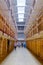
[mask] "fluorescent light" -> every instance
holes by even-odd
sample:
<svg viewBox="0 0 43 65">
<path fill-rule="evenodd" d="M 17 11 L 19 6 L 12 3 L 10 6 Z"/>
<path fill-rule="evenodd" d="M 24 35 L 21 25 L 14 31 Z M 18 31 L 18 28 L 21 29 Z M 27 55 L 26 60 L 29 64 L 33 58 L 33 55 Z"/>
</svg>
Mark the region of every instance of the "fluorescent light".
<svg viewBox="0 0 43 65">
<path fill-rule="evenodd" d="M 18 7 L 18 13 L 24 13 L 25 11 L 25 7 Z"/>
<path fill-rule="evenodd" d="M 17 6 L 25 6 L 26 0 L 17 0 Z"/>
<path fill-rule="evenodd" d="M 24 14 L 18 14 L 18 18 L 24 18 Z"/>
<path fill-rule="evenodd" d="M 23 22 L 23 19 L 19 19 L 19 22 Z"/>
</svg>

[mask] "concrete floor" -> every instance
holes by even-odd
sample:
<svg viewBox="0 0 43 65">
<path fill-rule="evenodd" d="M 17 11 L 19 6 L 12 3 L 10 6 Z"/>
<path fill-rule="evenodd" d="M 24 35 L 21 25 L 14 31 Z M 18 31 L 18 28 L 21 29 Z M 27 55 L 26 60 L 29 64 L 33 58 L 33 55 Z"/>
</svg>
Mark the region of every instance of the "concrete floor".
<svg viewBox="0 0 43 65">
<path fill-rule="evenodd" d="M 24 48 L 17 48 L 16 51 L 14 49 L 12 52 L 2 63 L 1 65 L 41 65 L 39 61 L 26 49 Z"/>
</svg>

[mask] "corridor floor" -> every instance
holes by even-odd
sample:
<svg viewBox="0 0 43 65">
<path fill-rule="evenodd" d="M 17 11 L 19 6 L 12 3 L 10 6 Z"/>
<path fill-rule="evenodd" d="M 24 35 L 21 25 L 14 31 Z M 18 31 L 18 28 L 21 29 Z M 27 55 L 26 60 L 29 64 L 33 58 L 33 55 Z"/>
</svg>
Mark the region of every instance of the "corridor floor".
<svg viewBox="0 0 43 65">
<path fill-rule="evenodd" d="M 1 65 L 41 65 L 39 61 L 26 49 L 24 48 L 17 48 L 16 51 L 14 49 L 12 52 L 2 63 Z"/>
</svg>

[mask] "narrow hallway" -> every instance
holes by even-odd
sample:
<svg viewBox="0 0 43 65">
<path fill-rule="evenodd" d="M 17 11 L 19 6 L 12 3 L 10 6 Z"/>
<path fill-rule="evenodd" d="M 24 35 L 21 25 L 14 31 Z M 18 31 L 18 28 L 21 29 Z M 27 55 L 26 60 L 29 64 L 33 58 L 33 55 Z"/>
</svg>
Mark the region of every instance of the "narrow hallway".
<svg viewBox="0 0 43 65">
<path fill-rule="evenodd" d="M 0 0 L 0 65 L 43 65 L 43 0 Z M 36 55 L 37 58 L 35 58 Z"/>
<path fill-rule="evenodd" d="M 1 65 L 41 65 L 37 59 L 26 49 L 21 47 L 22 48 L 18 48 L 15 50 L 13 50 L 11 54 L 5 59 Z"/>
</svg>

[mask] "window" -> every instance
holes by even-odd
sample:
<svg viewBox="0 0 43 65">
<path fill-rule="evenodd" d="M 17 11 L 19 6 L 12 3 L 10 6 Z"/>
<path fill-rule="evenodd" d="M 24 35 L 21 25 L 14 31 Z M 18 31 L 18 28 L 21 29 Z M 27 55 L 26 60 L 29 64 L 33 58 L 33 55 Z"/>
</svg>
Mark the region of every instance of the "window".
<svg viewBox="0 0 43 65">
<path fill-rule="evenodd" d="M 26 0 L 17 0 L 17 6 L 25 6 L 25 4 Z"/>
<path fill-rule="evenodd" d="M 18 22 L 24 22 L 24 18 L 25 10 L 26 0 L 17 0 L 17 4 L 18 14 Z"/>
<path fill-rule="evenodd" d="M 24 26 L 18 26 L 18 30 L 24 30 Z"/>
<path fill-rule="evenodd" d="M 24 14 L 18 14 L 18 18 L 24 18 Z"/>
<path fill-rule="evenodd" d="M 18 7 L 18 13 L 24 13 L 25 11 L 25 7 Z"/>
<path fill-rule="evenodd" d="M 22 22 L 23 22 L 23 19 L 18 18 L 20 19 L 17 21 Z"/>
</svg>

